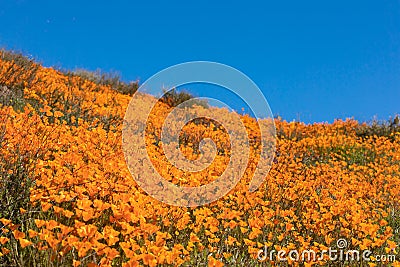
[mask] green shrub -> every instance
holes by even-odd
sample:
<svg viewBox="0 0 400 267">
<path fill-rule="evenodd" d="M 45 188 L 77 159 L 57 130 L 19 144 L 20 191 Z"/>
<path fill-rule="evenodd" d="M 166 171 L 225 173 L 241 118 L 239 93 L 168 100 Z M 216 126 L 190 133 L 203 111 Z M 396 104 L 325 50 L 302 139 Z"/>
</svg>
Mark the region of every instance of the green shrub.
<svg viewBox="0 0 400 267">
<path fill-rule="evenodd" d="M 105 85 L 109 86 L 113 89 L 123 94 L 129 95 L 133 95 L 137 90 L 139 86 L 137 81 L 128 83 L 122 82 L 120 75 L 116 72 L 104 72 L 99 69 L 95 71 L 90 71 L 83 69 L 77 69 L 73 71 L 67 71 L 66 74 L 69 75 L 74 75 L 93 82 L 99 85 Z"/>
<path fill-rule="evenodd" d="M 174 89 L 168 91 L 164 90 L 164 94 L 163 95 L 160 99 L 160 101 L 166 104 L 171 107 L 175 107 L 193 98 L 193 95 L 185 91 L 182 91 L 178 92 L 175 87 Z M 206 101 L 202 100 L 195 100 L 190 104 L 192 105 L 194 104 L 208 108 L 208 104 Z"/>
<path fill-rule="evenodd" d="M 393 140 L 394 136 L 393 138 L 394 133 L 396 133 L 400 132 L 400 118 L 397 114 L 394 118 L 390 118 L 390 119 L 386 121 L 382 121 L 376 120 L 376 119 L 369 123 L 364 123 L 360 125 L 356 129 L 356 133 L 358 137 L 364 138 L 372 136 L 376 136 L 379 137 L 383 136 Z"/>
</svg>

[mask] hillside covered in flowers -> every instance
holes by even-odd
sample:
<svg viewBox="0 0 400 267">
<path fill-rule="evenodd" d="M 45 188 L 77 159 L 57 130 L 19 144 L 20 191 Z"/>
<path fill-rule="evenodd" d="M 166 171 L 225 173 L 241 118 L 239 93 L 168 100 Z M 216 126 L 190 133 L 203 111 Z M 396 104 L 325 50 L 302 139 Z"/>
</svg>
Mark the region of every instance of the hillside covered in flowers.
<svg viewBox="0 0 400 267">
<path fill-rule="evenodd" d="M 224 197 L 208 205 L 190 208 L 170 206 L 156 200 L 144 192 L 136 183 L 128 169 L 121 146 L 122 125 L 126 109 L 138 84 L 124 84 L 118 81 L 99 80 L 77 73 L 68 73 L 45 67 L 26 58 L 6 51 L 0 52 L 0 266 L 277 266 L 324 266 L 329 264 L 327 256 L 312 262 L 280 261 L 276 258 L 262 262 L 258 258 L 260 249 L 279 250 L 313 250 L 318 252 L 337 245 L 337 239 L 347 240 L 347 249 L 371 250 L 370 261 L 343 263 L 352 266 L 380 266 L 373 255 L 394 254 L 399 261 L 400 223 L 400 129 L 398 118 L 381 125 L 361 123 L 351 119 L 309 125 L 275 119 L 277 134 L 276 152 L 273 165 L 262 186 L 253 193 L 249 192 L 248 185 L 257 162 L 258 140 L 259 135 L 256 121 L 248 116 L 240 116 L 250 136 L 250 160 L 244 175 L 236 187 Z M 218 147 L 216 159 L 209 168 L 196 175 L 186 175 L 169 167 L 162 153 L 162 144 L 158 142 L 162 120 L 175 104 L 170 100 L 158 102 L 147 131 L 149 139 L 148 150 L 154 164 L 165 178 L 176 184 L 194 186 L 211 182 L 222 173 L 230 157 L 229 141 L 223 128 L 208 121 L 194 121 L 185 126 L 181 135 L 181 149 L 188 158 L 197 158 L 199 141 L 205 138 L 212 138 Z M 229 116 L 226 110 L 214 109 L 223 116 Z M 400 266 L 395 260 L 384 265 Z M 200 104 L 199 109 L 212 108 Z M 153 96 L 145 95 L 143 101 Z"/>
</svg>

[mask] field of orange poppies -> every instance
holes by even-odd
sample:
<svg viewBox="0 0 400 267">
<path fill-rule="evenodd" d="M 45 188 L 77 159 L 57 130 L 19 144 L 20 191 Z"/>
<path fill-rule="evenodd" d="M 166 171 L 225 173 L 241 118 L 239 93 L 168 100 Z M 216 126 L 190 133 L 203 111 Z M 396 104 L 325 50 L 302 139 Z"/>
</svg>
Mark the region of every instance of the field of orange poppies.
<svg viewBox="0 0 400 267">
<path fill-rule="evenodd" d="M 229 194 L 210 204 L 191 208 L 170 206 L 153 199 L 137 185 L 127 167 L 121 145 L 123 118 L 132 95 L 115 89 L 112 84 L 99 83 L 85 77 L 48 68 L 6 51 L 1 51 L 0 59 L 0 266 L 278 266 L 383 266 L 399 266 L 400 220 L 400 127 L 397 120 L 389 125 L 372 126 L 349 119 L 345 121 L 338 120 L 331 124 L 321 123 L 309 125 L 275 119 L 277 133 L 276 154 L 272 167 L 261 187 L 253 193 L 249 193 L 248 186 L 258 160 L 259 136 L 256 120 L 247 116 L 241 116 L 250 137 L 250 159 L 241 181 Z M 194 121 L 185 126 L 181 135 L 181 149 L 188 158 L 197 157 L 199 141 L 205 138 L 213 138 L 218 152 L 212 165 L 199 173 L 187 175 L 169 166 L 162 152 L 162 144 L 158 142 L 162 120 L 173 107 L 163 102 L 159 102 L 151 118 L 151 126 L 147 127 L 148 151 L 153 163 L 166 179 L 176 184 L 194 186 L 211 182 L 222 173 L 230 157 L 229 141 L 223 128 L 208 121 Z M 259 250 L 313 250 L 317 252 L 337 247 L 337 240 L 345 240 L 348 250 L 371 250 L 369 257 L 358 262 L 330 262 L 327 255 L 314 261 L 279 260 L 276 253 L 272 260 L 260 261 Z M 388 260 L 378 262 L 377 255 L 395 255 L 398 261 Z M 223 116 L 229 116 L 226 110 L 216 109 Z M 145 101 L 153 96 L 142 96 Z"/>
</svg>

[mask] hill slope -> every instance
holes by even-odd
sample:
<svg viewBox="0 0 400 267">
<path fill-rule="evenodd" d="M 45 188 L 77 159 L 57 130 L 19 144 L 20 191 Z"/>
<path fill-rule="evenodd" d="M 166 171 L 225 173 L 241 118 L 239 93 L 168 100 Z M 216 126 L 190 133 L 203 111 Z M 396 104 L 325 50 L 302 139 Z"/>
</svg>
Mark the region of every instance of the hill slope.
<svg viewBox="0 0 400 267">
<path fill-rule="evenodd" d="M 250 157 L 243 177 L 232 192 L 219 200 L 201 207 L 189 208 L 168 206 L 154 199 L 140 189 L 127 168 L 121 145 L 123 119 L 131 96 L 114 89 L 112 84 L 98 83 L 81 76 L 65 74 L 3 51 L 0 58 L 0 176 L 0 264 L 6 266 L 94 266 L 93 264 L 105 266 L 172 266 L 182 264 L 186 266 L 255 266 L 261 264 L 257 258 L 260 249 L 304 250 L 309 249 L 320 252 L 328 247 L 335 247 L 339 239 L 347 239 L 347 249 L 371 250 L 374 255 L 398 253 L 400 218 L 400 135 L 396 125 L 375 128 L 350 120 L 326 124 L 307 125 L 300 123 L 275 120 L 278 138 L 274 163 L 262 186 L 252 194 L 248 190 L 248 184 L 258 161 L 259 135 L 256 121 L 249 117 L 241 116 L 250 137 Z M 194 121 L 185 126 L 181 135 L 181 149 L 186 156 L 194 159 L 199 156 L 199 142 L 204 138 L 211 138 L 216 142 L 217 152 L 215 160 L 209 168 L 197 174 L 185 174 L 169 166 L 159 141 L 162 119 L 172 110 L 169 105 L 159 102 L 154 112 L 151 126 L 147 127 L 148 149 L 154 164 L 167 180 L 179 185 L 196 186 L 209 183 L 222 174 L 230 156 L 229 141 L 223 128 L 207 120 Z M 315 262 L 323 265 L 328 264 L 325 258 Z M 277 265 L 276 255 L 268 264 Z M 226 116 L 226 110 L 214 110 Z M 153 96 L 142 96 L 144 101 Z M 357 261 L 350 264 L 358 267 Z M 294 266 L 300 262 L 289 262 Z"/>
</svg>

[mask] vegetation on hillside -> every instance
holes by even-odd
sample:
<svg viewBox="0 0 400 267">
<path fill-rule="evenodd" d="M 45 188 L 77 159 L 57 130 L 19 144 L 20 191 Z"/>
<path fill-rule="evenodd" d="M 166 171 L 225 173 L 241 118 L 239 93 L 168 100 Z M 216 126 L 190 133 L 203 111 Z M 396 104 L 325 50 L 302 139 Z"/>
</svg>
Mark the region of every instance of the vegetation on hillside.
<svg viewBox="0 0 400 267">
<path fill-rule="evenodd" d="M 257 191 L 250 193 L 247 189 L 257 162 L 259 132 L 256 121 L 248 116 L 240 116 L 252 138 L 249 163 L 244 176 L 232 192 L 216 202 L 197 208 L 172 207 L 159 202 L 141 190 L 129 173 L 121 147 L 121 132 L 124 115 L 132 94 L 139 88 L 137 83 L 125 83 L 115 77 L 83 71 L 68 73 L 45 67 L 21 55 L 6 51 L 0 51 L 0 266 L 7 266 L 276 266 L 311 266 L 311 262 L 278 262 L 276 254 L 272 261 L 261 262 L 257 259 L 258 251 L 266 247 L 270 250 L 290 249 L 322 251 L 329 247 L 336 248 L 338 239 L 348 240 L 347 249 L 372 250 L 370 262 L 350 262 L 342 263 L 352 266 L 381 264 L 374 261 L 374 255 L 398 255 L 400 238 L 400 121 L 396 116 L 388 122 L 360 123 L 354 120 L 338 120 L 331 124 L 311 124 L 275 120 L 277 131 L 277 149 L 274 163 L 264 183 Z M 178 170 L 167 165 L 161 142 L 149 142 L 148 149 L 154 163 L 167 179 L 177 184 L 193 186 L 209 182 L 221 173 L 229 160 L 229 141 L 223 128 L 206 120 L 191 121 L 183 130 L 180 138 L 182 151 L 189 157 L 197 157 L 199 141 L 208 136 L 214 140 L 218 149 L 215 163 L 201 173 L 184 175 Z M 163 120 L 172 108 L 191 96 L 172 92 L 172 96 L 159 102 L 151 117 L 151 126 L 146 128 L 149 140 L 159 140 Z M 323 266 L 340 264 L 328 262 L 326 257 L 312 263 Z M 228 116 L 225 110 L 215 109 L 216 116 Z M 385 265 L 400 266 L 398 262 L 384 262 Z M 144 96 L 142 101 L 146 101 L 152 96 Z M 197 109 L 209 108 L 198 104 Z"/>
</svg>

